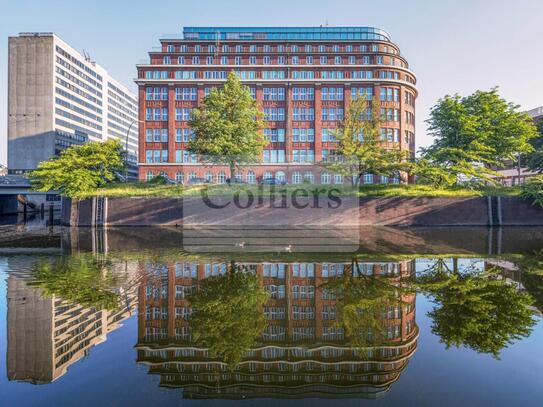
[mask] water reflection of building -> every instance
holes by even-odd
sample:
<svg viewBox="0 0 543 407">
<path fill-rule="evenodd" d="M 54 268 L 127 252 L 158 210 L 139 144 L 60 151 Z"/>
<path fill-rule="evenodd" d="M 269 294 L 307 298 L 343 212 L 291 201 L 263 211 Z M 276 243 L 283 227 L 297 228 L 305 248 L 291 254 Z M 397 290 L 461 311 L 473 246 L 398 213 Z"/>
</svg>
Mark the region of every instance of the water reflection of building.
<svg viewBox="0 0 543 407">
<path fill-rule="evenodd" d="M 386 308 L 379 319 L 382 330 L 383 341 L 378 345 L 359 348 L 354 347 L 342 328 L 337 323 L 337 300 L 332 293 L 319 287 L 331 278 L 342 275 L 351 267 L 351 263 L 273 263 L 243 264 L 244 268 L 255 271 L 270 297 L 263 310 L 269 321 L 257 346 L 249 351 L 236 369 L 232 370 L 218 358 L 212 358 L 207 350 L 199 347 L 193 340 L 188 320 L 192 310 L 186 294 L 198 289 L 199 283 L 208 276 L 226 273 L 229 267 L 227 263 L 178 262 L 165 264 L 146 264 L 148 278 L 140 285 L 139 298 L 138 362 L 149 366 L 149 373 L 160 375 L 160 385 L 164 387 L 183 388 L 185 398 L 228 398 L 273 397 L 297 398 L 310 397 L 360 397 L 375 398 L 384 394 L 399 377 L 417 347 L 418 330 L 415 320 L 415 295 L 399 295 L 397 303 Z M 412 275 L 413 262 L 395 263 L 359 263 L 359 269 L 366 275 L 387 275 L 397 282 Z"/>
<path fill-rule="evenodd" d="M 69 366 L 88 355 L 91 348 L 107 340 L 107 334 L 119 328 L 124 320 L 129 317 L 136 308 L 136 292 L 120 290 L 122 306 L 116 310 L 98 310 L 67 302 L 56 296 L 47 297 L 42 295 L 41 290 L 27 285 L 28 276 L 11 274 L 7 278 L 7 341 L 7 375 L 9 380 L 23 381 L 37 384 L 50 383 L 65 374 Z"/>
</svg>

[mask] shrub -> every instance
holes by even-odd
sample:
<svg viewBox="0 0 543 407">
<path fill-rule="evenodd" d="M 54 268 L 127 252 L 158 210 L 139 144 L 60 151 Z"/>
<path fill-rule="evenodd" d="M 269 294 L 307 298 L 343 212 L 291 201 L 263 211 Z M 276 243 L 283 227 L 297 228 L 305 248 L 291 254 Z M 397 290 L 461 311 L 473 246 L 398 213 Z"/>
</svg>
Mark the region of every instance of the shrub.
<svg viewBox="0 0 543 407">
<path fill-rule="evenodd" d="M 529 180 L 522 186 L 521 197 L 526 200 L 532 200 L 534 205 L 538 205 L 543 207 L 543 174 L 538 176 L 534 177 Z"/>
<path fill-rule="evenodd" d="M 168 182 L 167 181 L 166 177 L 162 175 L 159 175 L 148 181 L 149 184 L 156 185 L 164 185 Z"/>
</svg>

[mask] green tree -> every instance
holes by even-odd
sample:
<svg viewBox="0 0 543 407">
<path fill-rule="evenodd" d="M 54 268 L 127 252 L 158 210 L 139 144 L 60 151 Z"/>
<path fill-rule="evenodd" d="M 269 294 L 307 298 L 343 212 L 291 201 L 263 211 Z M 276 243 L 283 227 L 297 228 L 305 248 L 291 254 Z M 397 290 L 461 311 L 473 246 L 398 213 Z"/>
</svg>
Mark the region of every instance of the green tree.
<svg viewBox="0 0 543 407">
<path fill-rule="evenodd" d="M 498 358 L 502 349 L 517 340 L 529 335 L 534 324 L 533 313 L 529 308 L 533 300 L 528 294 L 521 292 L 514 286 L 508 284 L 494 269 L 481 272 L 471 270 L 459 271 L 456 260 L 452 269 L 442 260 L 438 260 L 434 265 L 417 277 L 416 283 L 419 289 L 432 297 L 436 306 L 428 314 L 433 321 L 432 330 L 448 348 L 452 346 L 466 346 L 480 353 L 488 353 Z"/>
<path fill-rule="evenodd" d="M 368 103 L 365 97 L 360 97 L 350 102 L 347 113 L 334 135 L 337 141 L 337 146 L 333 154 L 325 161 L 321 163 L 323 167 L 335 173 L 348 177 L 352 180 L 353 185 L 358 185 L 363 174 L 367 173 L 377 175 L 394 176 L 400 171 L 408 170 L 407 152 L 398 150 L 386 150 L 380 138 L 381 119 L 379 116 L 380 106 L 379 102 L 374 101 L 370 110 Z"/>
<path fill-rule="evenodd" d="M 124 281 L 112 271 L 110 262 L 86 256 L 70 256 L 50 262 L 46 261 L 39 261 L 33 265 L 28 285 L 40 288 L 46 297 L 57 296 L 70 303 L 92 308 L 114 310 L 120 307 L 120 295 L 118 289 Z"/>
<path fill-rule="evenodd" d="M 195 342 L 204 347 L 208 348 L 212 356 L 221 358 L 232 370 L 236 367 L 247 351 L 254 347 L 258 338 L 265 326 L 265 318 L 261 308 L 268 298 L 267 292 L 259 285 L 258 277 L 252 273 L 236 271 L 237 267 L 233 264 L 233 269 L 226 275 L 209 277 L 202 281 L 199 288 L 189 299 L 193 312 L 189 320 Z"/>
<path fill-rule="evenodd" d="M 540 121 L 537 126 L 538 130 L 538 136 L 532 139 L 530 142 L 534 150 L 526 156 L 524 161 L 525 161 L 527 166 L 531 171 L 535 171 L 539 173 L 543 173 L 543 121 Z"/>
<path fill-rule="evenodd" d="M 91 193 L 101 186 L 115 179 L 117 175 L 124 168 L 122 144 L 115 140 L 109 140 L 105 142 L 91 142 L 81 145 L 71 147 L 61 152 L 60 156 L 52 158 L 39 164 L 38 168 L 30 173 L 33 190 L 46 192 L 52 190 L 58 191 L 61 195 L 73 198 L 81 198 Z"/>
<path fill-rule="evenodd" d="M 267 141 L 260 131 L 262 127 L 262 114 L 251 96 L 249 88 L 242 85 L 235 72 L 230 72 L 226 82 L 222 88 L 213 89 L 209 95 L 204 100 L 201 107 L 195 110 L 189 124 L 193 129 L 195 137 L 189 144 L 189 149 L 192 153 L 201 155 L 206 163 L 229 165 L 231 179 L 234 179 L 236 168 L 243 164 L 249 164 L 257 161 Z"/>
<path fill-rule="evenodd" d="M 478 91 L 471 95 L 464 97 L 447 95 L 434 106 L 427 121 L 430 134 L 434 137 L 434 143 L 429 147 L 422 150 L 422 156 L 433 164 L 442 168 L 457 177 L 462 176 L 473 177 L 488 181 L 496 174 L 489 167 L 494 166 L 499 167 L 512 160 L 516 160 L 519 154 L 526 153 L 533 149 L 529 142 L 537 134 L 536 129 L 528 115 L 518 111 L 518 106 L 509 103 L 500 97 L 496 88 L 488 92 Z"/>
</svg>

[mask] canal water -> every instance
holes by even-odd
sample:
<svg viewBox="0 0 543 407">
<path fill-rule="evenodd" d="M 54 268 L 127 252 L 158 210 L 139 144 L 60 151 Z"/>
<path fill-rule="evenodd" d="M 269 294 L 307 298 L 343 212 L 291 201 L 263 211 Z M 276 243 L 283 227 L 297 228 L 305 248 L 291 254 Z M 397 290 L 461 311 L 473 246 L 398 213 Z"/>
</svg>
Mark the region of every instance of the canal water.
<svg viewBox="0 0 543 407">
<path fill-rule="evenodd" d="M 0 405 L 5 406 L 274 405 L 447 405 L 540 406 L 543 393 L 543 231 L 537 228 L 481 229 L 412 229 L 368 228 L 357 230 L 357 245 L 353 251 L 352 232 L 331 240 L 329 230 L 184 230 L 177 228 L 69 229 L 38 223 L 0 227 Z"/>
</svg>

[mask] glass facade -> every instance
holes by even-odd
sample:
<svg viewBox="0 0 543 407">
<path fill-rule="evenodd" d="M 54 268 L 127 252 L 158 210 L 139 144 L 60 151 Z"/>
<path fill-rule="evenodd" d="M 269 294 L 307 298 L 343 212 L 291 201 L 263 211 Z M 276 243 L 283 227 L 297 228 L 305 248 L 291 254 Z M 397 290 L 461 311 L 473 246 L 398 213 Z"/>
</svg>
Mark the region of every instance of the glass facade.
<svg viewBox="0 0 543 407">
<path fill-rule="evenodd" d="M 381 29 L 370 27 L 184 27 L 183 33 L 184 39 L 209 40 L 369 40 L 390 41 L 390 37 L 388 33 Z"/>
</svg>

